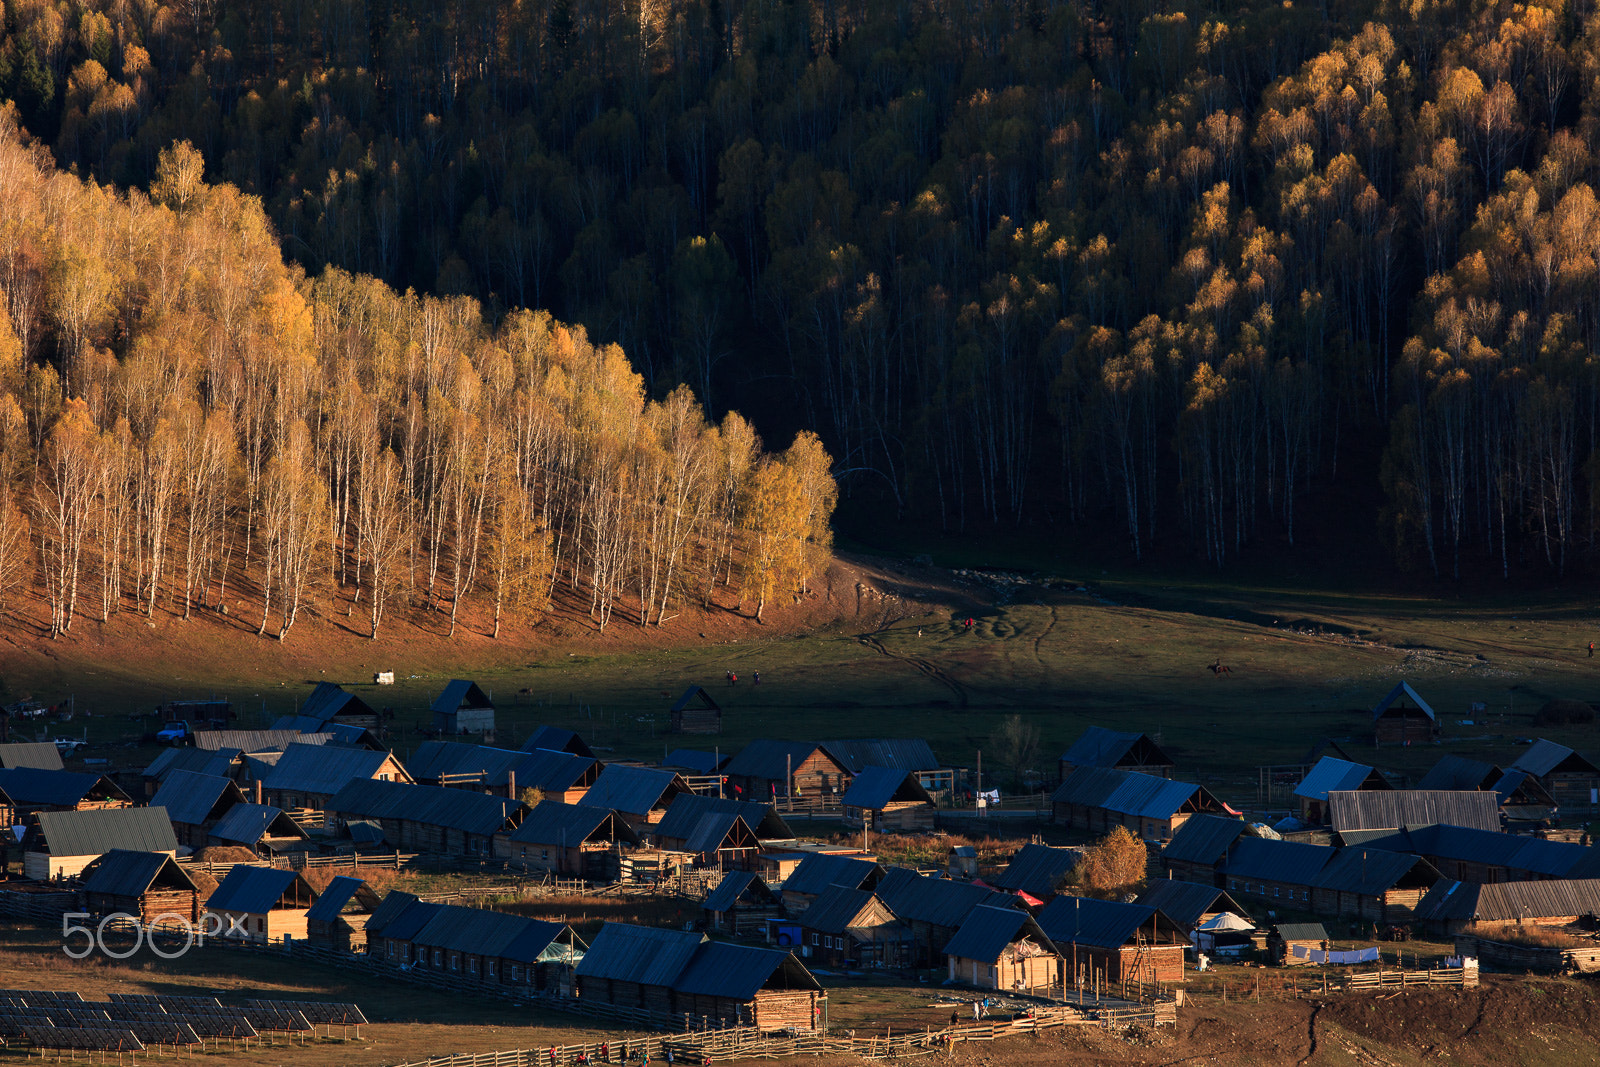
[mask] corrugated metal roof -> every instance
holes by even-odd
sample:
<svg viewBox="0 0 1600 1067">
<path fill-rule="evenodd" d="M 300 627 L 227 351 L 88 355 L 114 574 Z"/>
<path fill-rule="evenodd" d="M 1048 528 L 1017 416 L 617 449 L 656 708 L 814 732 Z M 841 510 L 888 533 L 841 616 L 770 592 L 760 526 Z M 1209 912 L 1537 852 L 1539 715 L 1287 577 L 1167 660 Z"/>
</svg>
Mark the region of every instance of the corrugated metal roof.
<svg viewBox="0 0 1600 1067">
<path fill-rule="evenodd" d="M 347 747 L 363 747 L 377 749 L 382 747 L 369 729 L 353 724 L 321 720 L 311 716 L 300 715 L 296 716 L 283 716 L 274 721 L 270 729 L 274 731 L 293 730 L 305 735 L 327 734 L 327 744 Z"/>
<path fill-rule="evenodd" d="M 1572 768 L 1585 773 L 1600 774 L 1600 770 L 1584 756 L 1565 746 L 1540 738 L 1510 766 L 1514 769 L 1527 771 L 1537 777 L 1543 778 L 1565 762 L 1572 760 Z"/>
<path fill-rule="evenodd" d="M 168 748 L 160 753 L 142 772 L 144 777 L 160 779 L 175 770 L 188 770 L 200 773 L 228 777 L 232 776 L 234 762 L 242 755 L 240 750 L 227 748 L 216 750 L 208 750 L 185 746 Z"/>
<path fill-rule="evenodd" d="M 390 891 L 368 919 L 365 928 L 369 935 L 381 934 L 388 936 L 385 928 L 396 921 L 410 908 L 421 903 L 415 895 L 399 891 Z M 423 905 L 430 908 L 437 905 Z"/>
<path fill-rule="evenodd" d="M 985 962 L 994 962 L 1011 943 L 1031 937 L 1032 941 L 1053 952 L 1054 946 L 1035 920 L 1026 912 L 1016 908 L 981 905 L 973 908 L 944 949 L 944 955 Z"/>
<path fill-rule="evenodd" d="M 730 910 L 748 893 L 752 899 L 767 904 L 778 904 L 778 897 L 754 871 L 729 871 L 704 901 L 703 908 L 710 911 L 722 912 Z"/>
<path fill-rule="evenodd" d="M 1412 878 L 1430 882 L 1438 877 L 1438 872 L 1425 860 L 1418 856 L 1373 848 L 1346 848 L 1335 850 L 1336 854 L 1317 876 L 1312 887 L 1370 896 L 1389 890 L 1405 879 Z"/>
<path fill-rule="evenodd" d="M 1313 800 L 1326 800 L 1329 792 L 1336 790 L 1357 790 L 1369 785 L 1379 788 L 1388 788 L 1388 782 L 1378 775 L 1371 766 L 1353 763 L 1331 757 L 1323 757 L 1308 773 L 1293 793 L 1297 797 Z M 1379 781 L 1383 782 L 1383 786 L 1376 786 Z"/>
<path fill-rule="evenodd" d="M 1440 879 L 1424 897 L 1416 910 L 1415 919 L 1422 922 L 1460 921 L 1508 922 L 1600 914 L 1600 879 L 1560 879 L 1479 884 Z"/>
<path fill-rule="evenodd" d="M 1171 765 L 1174 761 L 1143 733 L 1115 731 L 1096 726 L 1087 728 L 1068 750 L 1059 757 L 1059 762 L 1069 763 L 1076 767 L 1085 766 L 1111 768 L 1130 760 L 1149 765 Z M 1137 757 L 1135 749 L 1143 750 Z"/>
<path fill-rule="evenodd" d="M 654 808 L 669 802 L 674 794 L 691 792 L 680 776 L 670 771 L 656 768 L 618 764 L 608 764 L 585 794 L 582 802 L 588 805 L 609 808 L 630 815 L 644 815 Z"/>
<path fill-rule="evenodd" d="M 841 885 L 833 885 L 828 887 L 817 897 L 800 917 L 800 922 L 805 929 L 828 934 L 843 934 L 874 898 L 873 892 Z"/>
<path fill-rule="evenodd" d="M 1058 896 L 1037 914 L 1037 922 L 1047 936 L 1059 947 L 1074 944 L 1111 948 L 1121 947 L 1131 941 L 1140 927 L 1159 921 L 1157 908 L 1140 905 L 1067 896 Z"/>
<path fill-rule="evenodd" d="M 1236 843 L 1223 867 L 1228 877 L 1310 886 L 1337 852 L 1332 847 L 1245 837 Z"/>
<path fill-rule="evenodd" d="M 600 763 L 592 757 L 551 750 L 538 750 L 522 754 L 523 758 L 513 769 L 518 790 L 531 787 L 551 792 L 563 792 L 577 787 L 600 773 Z M 504 777 L 493 784 L 506 784 Z"/>
<path fill-rule="evenodd" d="M 561 847 L 574 846 L 598 833 L 596 840 L 619 840 L 636 845 L 640 843 L 638 835 L 611 810 L 587 805 L 571 805 L 552 800 L 543 800 L 533 807 L 520 824 L 510 835 L 509 840 L 517 843 Z"/>
<path fill-rule="evenodd" d="M 1554 799 L 1537 777 L 1526 771 L 1513 769 L 1504 772 L 1488 786 L 1503 805 L 1509 803 L 1539 805 L 1555 807 Z"/>
<path fill-rule="evenodd" d="M 447 713 L 456 711 L 463 707 L 474 708 L 493 708 L 493 703 L 485 692 L 472 680 L 455 679 L 450 681 L 440 695 L 430 706 L 430 711 Z"/>
<path fill-rule="evenodd" d="M 686 852 L 703 855 L 718 851 L 739 826 L 753 838 L 753 832 L 738 814 L 727 812 L 710 812 L 701 816 L 684 841 L 683 848 Z"/>
<path fill-rule="evenodd" d="M 295 730 L 200 730 L 193 734 L 195 747 L 210 750 L 233 748 L 249 753 L 272 751 L 282 751 L 292 744 L 309 745 L 324 745 L 330 742 L 333 736 L 328 733 L 302 733 Z"/>
<path fill-rule="evenodd" d="M 261 781 L 266 790 L 318 795 L 329 795 L 339 792 L 348 782 L 371 779 L 384 770 L 392 755 L 387 752 L 327 745 L 304 745 L 296 743 L 289 746 L 272 769 Z M 409 775 L 395 762 L 395 771 L 409 781 Z"/>
<path fill-rule="evenodd" d="M 705 708 L 721 712 L 720 706 L 710 694 L 702 686 L 691 684 L 670 708 L 671 712 L 678 712 L 684 710 L 692 700 L 699 699 Z"/>
<path fill-rule="evenodd" d="M 368 716 L 377 714 L 364 700 L 332 683 L 320 682 L 313 690 L 311 694 L 300 707 L 299 714 L 325 722 L 340 715 L 351 716 Z"/>
<path fill-rule="evenodd" d="M 426 741 L 407 756 L 406 767 L 413 779 L 420 782 L 437 783 L 445 776 L 483 774 L 485 783 L 491 786 L 504 786 L 510 773 L 529 757 L 527 752 L 449 741 Z M 518 787 L 534 784 L 524 782 L 523 776 L 518 774 Z"/>
<path fill-rule="evenodd" d="M 725 813 L 739 815 L 761 840 L 786 840 L 794 838 L 794 833 L 782 819 L 771 804 L 747 802 L 692 793 L 675 796 L 662 819 L 650 831 L 657 840 L 686 840 L 706 814 Z"/>
<path fill-rule="evenodd" d="M 575 970 L 579 977 L 599 978 L 633 982 L 646 985 L 671 986 L 685 968 L 705 937 L 698 933 L 617 923 L 605 923 Z"/>
<path fill-rule="evenodd" d="M 784 781 L 791 767 L 798 768 L 820 748 L 825 757 L 844 770 L 842 762 L 818 742 L 759 739 L 749 743 L 728 762 L 724 773 L 734 776 Z"/>
<path fill-rule="evenodd" d="M 245 802 L 243 794 L 231 778 L 196 773 L 191 771 L 177 770 L 168 774 L 151 801 L 151 805 L 165 807 L 172 822 L 178 824 L 201 825 L 211 818 L 214 811 L 222 806 L 225 814 L 227 806 Z"/>
<path fill-rule="evenodd" d="M 914 772 L 898 768 L 868 766 L 859 772 L 840 800 L 843 806 L 871 810 L 883 809 L 892 801 L 917 801 L 931 805 L 932 798 L 919 782 Z"/>
<path fill-rule="evenodd" d="M 298 881 L 304 888 L 307 894 L 315 895 L 311 888 L 296 871 L 249 865 L 236 865 L 227 874 L 206 902 L 206 907 L 212 910 L 263 914 L 272 910 L 288 890 Z"/>
<path fill-rule="evenodd" d="M 1499 797 L 1494 793 L 1475 790 L 1417 790 L 1351 791 L 1333 790 L 1328 793 L 1329 823 L 1335 831 L 1392 828 L 1410 825 L 1435 823 L 1468 827 L 1494 832 L 1500 829 Z"/>
<path fill-rule="evenodd" d="M 939 878 L 926 877 L 908 869 L 899 867 L 890 869 L 874 891 L 897 917 L 907 920 L 924 922 L 934 926 L 956 928 L 973 908 L 986 903 L 1006 907 L 1013 898 L 978 885 Z"/>
<path fill-rule="evenodd" d="M 595 753 L 579 734 L 571 730 L 550 726 L 541 726 L 522 746 L 523 751 L 532 751 L 545 750 L 562 752 L 594 759 Z"/>
<path fill-rule="evenodd" d="M 1225 911 L 1248 918 L 1248 914 L 1225 891 L 1214 886 L 1173 879 L 1152 879 L 1138 897 L 1135 904 L 1158 909 L 1186 930 L 1191 930 L 1206 913 Z"/>
<path fill-rule="evenodd" d="M 128 796 L 109 779 L 99 775 L 61 770 L 56 771 L 33 768 L 0 769 L 0 790 L 15 803 L 22 806 L 47 805 L 70 807 L 93 795 L 129 800 Z"/>
<path fill-rule="evenodd" d="M 816 896 L 832 885 L 844 885 L 854 888 L 869 887 L 883 876 L 883 868 L 873 861 L 851 856 L 817 854 L 808 856 L 798 864 L 783 883 L 782 890 L 786 893 L 791 892 Z"/>
<path fill-rule="evenodd" d="M 906 771 L 927 771 L 939 769 L 941 765 L 926 740 L 919 738 L 891 738 L 887 739 L 855 739 L 822 741 L 821 745 L 852 774 L 858 774 L 872 766 L 890 768 Z"/>
<path fill-rule="evenodd" d="M 567 930 L 566 924 L 512 915 L 480 908 L 445 905 L 433 914 L 422 928 L 409 939 L 414 945 L 529 963 L 535 962 L 549 945 Z"/>
<path fill-rule="evenodd" d="M 1082 849 L 1054 847 L 1031 843 L 1025 845 L 1014 854 L 1004 869 L 990 881 L 995 887 L 1011 891 L 1024 891 L 1037 898 L 1046 899 L 1058 892 L 1066 879 L 1083 859 Z"/>
<path fill-rule="evenodd" d="M 1487 788 L 1491 781 L 1501 773 L 1493 764 L 1453 755 L 1447 755 L 1440 758 L 1434 765 L 1417 783 L 1417 788 L 1427 790 L 1467 790 Z"/>
<path fill-rule="evenodd" d="M 49 770 L 63 770 L 63 762 L 60 752 L 53 742 L 13 742 L 0 745 L 0 769 L 31 768 Z"/>
<path fill-rule="evenodd" d="M 1271 932 L 1283 941 L 1326 941 L 1330 938 L 1322 923 L 1286 923 L 1274 925 Z"/>
<path fill-rule="evenodd" d="M 1575 844 L 1453 826 L 1428 825 L 1409 827 L 1402 831 L 1368 837 L 1360 834 L 1345 835 L 1347 842 L 1362 844 L 1366 847 L 1408 852 L 1445 860 L 1463 861 L 1524 871 L 1551 877 L 1588 877 L 1600 874 L 1600 854 L 1594 849 Z"/>
<path fill-rule="evenodd" d="M 790 951 L 724 942 L 706 942 L 698 947 L 672 986 L 678 993 L 726 998 L 743 1001 L 749 1000 L 764 987 L 787 989 L 821 989 Z"/>
<path fill-rule="evenodd" d="M 273 806 L 244 803 L 233 806 L 217 824 L 209 830 L 208 836 L 226 843 L 237 843 L 253 847 L 264 837 L 308 839 L 308 835 L 293 819 L 280 809 Z"/>
<path fill-rule="evenodd" d="M 1053 795 L 1053 802 L 1099 808 L 1123 814 L 1154 819 L 1168 819 L 1203 793 L 1202 787 L 1142 773 L 1095 767 L 1077 767 L 1070 773 Z"/>
<path fill-rule="evenodd" d="M 41 812 L 36 815 L 38 827 L 52 856 L 100 855 L 118 848 L 140 851 L 175 852 L 178 846 L 166 809 L 158 807 Z"/>
<path fill-rule="evenodd" d="M 728 762 L 728 756 L 709 751 L 681 748 L 670 751 L 663 761 L 662 766 L 667 768 L 682 769 L 698 775 L 711 775 Z"/>
<path fill-rule="evenodd" d="M 1434 711 L 1407 682 L 1401 680 L 1375 707 L 1372 714 L 1374 720 L 1382 716 L 1395 702 L 1403 697 L 1408 697 L 1428 719 L 1438 721 Z"/>
<path fill-rule="evenodd" d="M 347 905 L 354 899 L 371 914 L 380 906 L 379 898 L 367 885 L 364 879 L 340 875 L 333 878 L 307 913 L 307 920 L 331 922 L 337 920 Z"/>
<path fill-rule="evenodd" d="M 1212 865 L 1219 861 L 1246 830 L 1246 825 L 1241 819 L 1205 814 L 1197 814 L 1184 821 L 1162 851 L 1163 859 L 1208 865 Z"/>
<path fill-rule="evenodd" d="M 445 827 L 488 837 L 512 829 L 526 808 L 521 802 L 458 789 L 365 779 L 351 781 L 325 804 L 325 810 L 346 818 L 392 819 Z"/>
<path fill-rule="evenodd" d="M 91 865 L 84 873 L 84 891 L 93 894 L 106 894 L 122 896 L 142 896 L 159 877 L 163 877 L 192 889 L 197 888 L 184 870 L 166 852 L 147 852 L 124 849 L 113 849 Z"/>
</svg>

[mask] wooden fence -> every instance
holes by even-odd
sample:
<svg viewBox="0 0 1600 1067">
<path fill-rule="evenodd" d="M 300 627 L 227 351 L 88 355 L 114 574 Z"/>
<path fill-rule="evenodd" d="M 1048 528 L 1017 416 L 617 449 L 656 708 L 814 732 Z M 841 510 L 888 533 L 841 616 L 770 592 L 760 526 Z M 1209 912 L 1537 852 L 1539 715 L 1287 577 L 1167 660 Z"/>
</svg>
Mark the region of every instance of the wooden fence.
<svg viewBox="0 0 1600 1067">
<path fill-rule="evenodd" d="M 1429 969 L 1380 969 L 1376 971 L 1349 973 L 1310 973 L 1303 970 L 1269 970 L 1231 974 L 1207 986 L 1198 985 L 1185 989 L 1179 994 L 1182 999 L 1213 997 L 1223 1000 L 1277 1000 L 1298 999 L 1343 992 L 1360 992 L 1380 989 L 1426 987 L 1475 988 L 1479 983 L 1477 967 Z"/>
<path fill-rule="evenodd" d="M 1458 954 L 1475 956 L 1486 966 L 1506 971 L 1547 973 L 1600 972 L 1600 945 L 1570 947 L 1526 945 L 1500 941 L 1459 933 L 1453 940 Z"/>
</svg>

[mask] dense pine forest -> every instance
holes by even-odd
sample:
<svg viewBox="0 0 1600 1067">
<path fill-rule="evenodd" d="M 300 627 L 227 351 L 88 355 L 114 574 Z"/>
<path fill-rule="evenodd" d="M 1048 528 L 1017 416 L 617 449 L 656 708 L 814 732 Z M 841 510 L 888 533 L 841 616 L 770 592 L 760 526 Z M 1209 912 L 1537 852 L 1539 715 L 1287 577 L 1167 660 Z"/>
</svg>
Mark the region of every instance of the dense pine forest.
<svg viewBox="0 0 1600 1067">
<path fill-rule="evenodd" d="M 1397 562 L 1428 574 L 1560 572 L 1587 563 L 1599 524 L 1600 205 L 1595 198 L 1600 15 L 1590 4 L 1254 0 L 1224 5 L 1045 0 L 668 0 L 270 0 L 249 4 L 144 0 L 5 0 L 0 89 L 49 158 L 8 148 L 0 209 L 0 286 L 8 309 L 9 483 L 54 500 L 75 442 L 120 440 L 132 521 L 97 512 L 98 535 L 15 487 L 12 508 L 31 517 L 55 598 L 81 539 L 129 538 L 123 567 L 101 569 L 148 601 L 234 560 L 292 599 L 308 565 L 295 548 L 302 495 L 343 586 L 369 585 L 374 627 L 391 579 L 449 606 L 467 592 L 522 603 L 516 576 L 532 571 L 591 589 L 597 619 L 618 605 L 647 622 L 680 590 L 747 581 L 757 600 L 803 582 L 778 548 L 825 543 L 829 464 L 843 491 L 951 531 L 1114 525 L 1133 558 L 1161 548 L 1225 565 L 1296 537 L 1297 504 L 1341 481 L 1385 502 L 1377 520 Z M 142 502 L 162 447 L 197 462 L 207 441 L 239 472 L 224 506 L 173 485 L 170 503 Z M 763 457 L 735 404 L 759 426 L 816 429 L 781 457 Z M 211 547 L 205 509 L 239 517 Z M 629 534 L 609 545 L 610 507 L 629 513 Z M 377 528 L 392 508 L 406 535 Z"/>
</svg>

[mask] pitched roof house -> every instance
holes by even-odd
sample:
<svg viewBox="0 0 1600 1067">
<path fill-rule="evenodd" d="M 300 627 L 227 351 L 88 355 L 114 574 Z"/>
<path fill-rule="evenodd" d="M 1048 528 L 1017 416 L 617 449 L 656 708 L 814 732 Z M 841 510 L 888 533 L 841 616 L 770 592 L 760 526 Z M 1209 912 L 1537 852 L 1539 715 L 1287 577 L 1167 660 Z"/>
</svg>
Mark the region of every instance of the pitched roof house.
<svg viewBox="0 0 1600 1067">
<path fill-rule="evenodd" d="M 582 801 L 585 805 L 615 810 L 638 831 L 651 824 L 659 823 L 675 798 L 693 792 L 678 774 L 663 769 L 623 764 L 608 764 L 584 794 Z"/>
<path fill-rule="evenodd" d="M 411 776 L 392 753 L 339 746 L 293 743 L 288 746 L 276 763 L 263 777 L 262 786 L 267 802 L 285 810 L 304 808 L 321 809 L 350 782 L 362 780 L 404 783 L 412 782 Z"/>
<path fill-rule="evenodd" d="M 534 806 L 514 829 L 495 836 L 495 854 L 528 871 L 609 883 L 618 880 L 621 849 L 640 847 L 641 839 L 628 823 L 611 809 L 545 800 Z"/>
<path fill-rule="evenodd" d="M 1441 733 L 1440 724 L 1434 711 L 1407 682 L 1401 680 L 1374 708 L 1372 714 L 1375 744 L 1395 744 L 1428 743 Z"/>
<path fill-rule="evenodd" d="M 1435 823 L 1462 826 L 1493 832 L 1501 830 L 1499 797 L 1494 793 L 1474 790 L 1415 790 L 1353 791 L 1332 790 L 1328 794 L 1328 817 L 1331 828 L 1336 832 L 1351 830 L 1396 829 L 1406 826 Z"/>
<path fill-rule="evenodd" d="M 1567 747 L 1544 739 L 1539 739 L 1511 765 L 1511 770 L 1525 772 L 1537 780 L 1560 806 L 1568 810 L 1587 810 L 1593 806 L 1592 798 L 1600 788 L 1600 768 L 1586 757 Z"/>
<path fill-rule="evenodd" d="M 813 961 L 829 967 L 907 967 L 915 964 L 915 936 L 909 924 L 901 921 L 873 891 L 832 884 L 820 894 L 797 920 L 801 928 L 802 950 Z"/>
<path fill-rule="evenodd" d="M 869 765 L 858 773 L 841 799 L 845 824 L 853 826 L 864 825 L 875 831 L 896 833 L 932 831 L 936 821 L 936 809 L 933 799 L 921 783 L 917 772 Z"/>
<path fill-rule="evenodd" d="M 254 941 L 276 940 L 286 936 L 305 938 L 307 933 L 307 912 L 317 898 L 317 893 L 299 873 L 292 870 L 237 864 L 227 874 L 205 902 L 208 924 L 218 930 L 221 937 Z"/>
<path fill-rule="evenodd" d="M 0 745 L 0 769 L 31 768 L 46 770 L 62 770 L 64 766 L 60 751 L 53 742 L 13 742 Z"/>
<path fill-rule="evenodd" d="M 702 908 L 708 929 L 741 937 L 755 936 L 766 930 L 768 921 L 782 918 L 783 909 L 781 897 L 755 871 L 733 870 L 727 872 L 703 903 Z"/>
<path fill-rule="evenodd" d="M 473 681 L 454 678 L 431 704 L 433 729 L 442 736 L 452 736 L 471 733 L 492 734 L 495 728 L 495 708 L 490 696 Z"/>
<path fill-rule="evenodd" d="M 1013 855 L 1005 868 L 989 881 L 996 888 L 1015 893 L 1024 893 L 1038 903 L 1046 903 L 1064 888 L 1073 872 L 1082 861 L 1084 854 L 1081 849 L 1053 847 L 1029 842 Z"/>
<path fill-rule="evenodd" d="M 151 801 L 151 806 L 165 807 L 180 844 L 196 849 L 206 846 L 210 829 L 235 806 L 245 802 L 244 794 L 230 778 L 179 770 L 169 774 Z"/>
<path fill-rule="evenodd" d="M 95 809 L 80 811 L 40 811 L 34 817 L 34 823 L 25 840 L 24 874 L 28 879 L 41 880 L 75 876 L 94 860 L 115 849 L 176 854 L 178 845 L 165 809 L 158 807 Z"/>
<path fill-rule="evenodd" d="M 1242 819 L 1201 814 L 1186 821 L 1163 847 L 1160 858 L 1163 869 L 1172 877 L 1199 883 L 1220 884 L 1220 869 L 1235 842 L 1247 834 L 1248 826 Z"/>
<path fill-rule="evenodd" d="M 818 742 L 763 740 L 751 741 L 727 763 L 724 772 L 731 782 L 742 790 L 741 798 L 755 801 L 775 799 L 779 797 L 828 796 L 843 792 L 849 785 L 851 774 L 840 760 Z"/>
<path fill-rule="evenodd" d="M 246 803 L 233 806 L 208 832 L 207 843 L 247 847 L 264 856 L 303 849 L 309 844 L 309 836 L 297 822 L 278 807 Z"/>
<path fill-rule="evenodd" d="M 518 801 L 463 790 L 368 779 L 350 780 L 324 807 L 330 827 L 364 819 L 379 824 L 388 843 L 400 850 L 472 857 L 492 856 L 494 838 L 517 828 L 528 808 Z"/>
<path fill-rule="evenodd" d="M 1175 766 L 1174 760 L 1145 733 L 1115 731 L 1091 725 L 1058 760 L 1060 779 L 1064 781 L 1071 772 L 1081 767 L 1093 767 L 1138 772 L 1171 779 Z"/>
<path fill-rule="evenodd" d="M 1314 765 L 1293 793 L 1299 803 L 1299 816 L 1304 822 L 1314 825 L 1324 825 L 1327 820 L 1328 794 L 1333 791 L 1389 790 L 1393 788 L 1386 778 L 1372 767 L 1326 756 Z"/>
<path fill-rule="evenodd" d="M 945 947 L 949 981 L 1020 995 L 1048 995 L 1059 974 L 1062 962 L 1059 950 L 1032 916 L 1020 909 L 981 904 L 971 911 Z"/>
<path fill-rule="evenodd" d="M 185 922 L 193 929 L 200 919 L 199 888 L 170 853 L 112 849 L 83 870 L 85 905 L 92 916 L 103 916 L 118 913 L 135 917 L 141 922 L 182 929 Z"/>
<path fill-rule="evenodd" d="M 1035 916 L 1040 927 L 1054 944 L 1064 960 L 1069 983 L 1089 985 L 1097 978 L 1105 984 L 1169 982 L 1184 981 L 1184 953 L 1188 940 L 1182 928 L 1158 908 L 1063 895 L 1057 897 Z"/>
<path fill-rule="evenodd" d="M 1055 821 L 1093 833 L 1103 833 L 1121 824 L 1145 840 L 1168 839 L 1193 815 L 1202 813 L 1223 814 L 1231 810 L 1201 785 L 1173 781 L 1142 773 L 1084 766 L 1071 771 L 1051 797 Z"/>
</svg>

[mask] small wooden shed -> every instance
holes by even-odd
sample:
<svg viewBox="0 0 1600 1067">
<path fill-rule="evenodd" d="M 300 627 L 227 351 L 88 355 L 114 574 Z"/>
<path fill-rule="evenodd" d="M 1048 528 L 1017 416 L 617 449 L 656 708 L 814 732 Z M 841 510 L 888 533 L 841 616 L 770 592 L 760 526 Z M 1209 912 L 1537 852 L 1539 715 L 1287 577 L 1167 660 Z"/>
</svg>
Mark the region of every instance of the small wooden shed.
<svg viewBox="0 0 1600 1067">
<path fill-rule="evenodd" d="M 1310 952 L 1328 952 L 1329 940 L 1327 932 L 1321 923 L 1275 924 L 1269 932 L 1266 942 L 1269 961 L 1276 965 L 1283 966 L 1308 965 L 1311 961 Z"/>
<path fill-rule="evenodd" d="M 723 711 L 717 701 L 700 685 L 690 685 L 670 708 L 669 732 L 676 734 L 719 734 L 722 730 Z"/>
<path fill-rule="evenodd" d="M 801 929 L 801 954 L 815 965 L 858 968 L 909 967 L 915 963 L 915 935 L 909 924 L 901 921 L 873 891 L 834 885 L 823 892 L 797 921 Z"/>
<path fill-rule="evenodd" d="M 641 847 L 640 837 L 617 813 L 609 809 L 544 800 L 535 806 L 513 830 L 495 836 L 495 854 L 525 872 L 611 883 L 620 877 L 620 856 L 623 851 Z"/>
<path fill-rule="evenodd" d="M 1374 708 L 1372 714 L 1375 746 L 1421 744 L 1430 742 L 1441 734 L 1441 726 L 1434 711 L 1407 682 L 1401 680 Z"/>
<path fill-rule="evenodd" d="M 37 813 L 24 841 L 24 876 L 30 879 L 43 880 L 75 876 L 96 859 L 117 848 L 176 855 L 178 845 L 164 807 L 146 807 L 79 811 L 47 811 Z"/>
<path fill-rule="evenodd" d="M 85 904 L 91 915 L 99 917 L 115 914 L 133 916 L 142 923 L 182 928 L 187 922 L 192 930 L 201 918 L 200 889 L 183 868 L 167 852 L 144 852 L 116 848 L 95 861 L 83 872 Z"/>
<path fill-rule="evenodd" d="M 1185 981 L 1184 956 L 1189 940 L 1182 928 L 1158 908 L 1062 895 L 1051 901 L 1036 917 L 1040 927 L 1058 949 L 1065 964 L 1065 980 L 1070 986 L 1080 979 L 1086 985 L 1098 978 L 1103 984 L 1174 982 Z"/>
<path fill-rule="evenodd" d="M 974 908 L 945 948 L 949 980 L 1006 993 L 1048 996 L 1051 987 L 1060 974 L 1061 960 L 1059 950 L 1027 912 L 1016 908 L 981 905 Z"/>
<path fill-rule="evenodd" d="M 205 903 L 206 925 L 220 937 L 256 941 L 271 941 L 288 937 L 306 939 L 308 928 L 308 912 L 319 896 L 302 875 L 296 871 L 238 864 L 232 868 Z"/>
<path fill-rule="evenodd" d="M 915 833 L 934 830 L 937 819 L 937 809 L 931 796 L 921 784 L 915 772 L 872 766 L 864 769 L 853 780 L 841 799 L 844 823 L 851 826 L 865 826 L 873 831 L 893 833 Z"/>
<path fill-rule="evenodd" d="M 1169 779 L 1173 777 L 1175 762 L 1154 740 L 1144 733 L 1115 731 L 1091 725 L 1058 760 L 1059 778 L 1062 782 L 1078 767 L 1093 767 L 1137 772 Z"/>
<path fill-rule="evenodd" d="M 367 921 L 382 904 L 378 894 L 369 887 L 364 879 L 341 875 L 332 879 L 317 900 L 307 912 L 307 937 L 312 940 L 333 945 L 346 951 L 360 951 L 366 948 L 365 926 Z"/>
<path fill-rule="evenodd" d="M 755 871 L 734 870 L 726 873 L 701 906 L 707 929 L 737 937 L 757 936 L 766 930 L 769 922 L 783 917 L 782 899 Z"/>
<path fill-rule="evenodd" d="M 209 831 L 236 805 L 244 803 L 245 798 L 241 790 L 230 778 L 175 769 L 166 778 L 149 804 L 166 809 L 179 844 L 195 849 L 203 848 L 208 842 Z"/>
<path fill-rule="evenodd" d="M 469 680 L 455 679 L 450 682 L 431 706 L 433 729 L 442 736 L 452 736 L 475 733 L 489 735 L 495 730 L 495 707 L 489 695 L 474 682 Z"/>
</svg>

